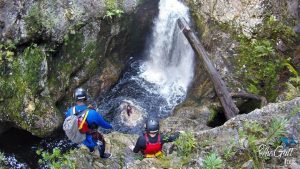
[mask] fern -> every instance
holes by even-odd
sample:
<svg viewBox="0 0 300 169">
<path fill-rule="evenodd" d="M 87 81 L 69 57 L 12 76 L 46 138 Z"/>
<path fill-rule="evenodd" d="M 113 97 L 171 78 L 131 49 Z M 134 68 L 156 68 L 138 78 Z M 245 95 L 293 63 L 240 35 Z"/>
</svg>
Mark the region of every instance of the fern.
<svg viewBox="0 0 300 169">
<path fill-rule="evenodd" d="M 285 64 L 284 62 L 284 66 L 286 66 L 291 73 L 295 76 L 298 76 L 298 72 L 297 71 L 290 63 L 286 62 Z"/>
<path fill-rule="evenodd" d="M 288 82 L 286 83 L 287 87 L 287 91 L 285 92 L 285 96 L 287 100 L 291 100 L 295 98 L 296 97 L 300 96 L 300 88 L 298 87 L 296 87 L 292 84 Z"/>
<path fill-rule="evenodd" d="M 300 84 L 300 77 L 298 76 L 296 77 L 291 77 L 289 80 L 289 82 L 292 82 L 298 85 Z"/>
<path fill-rule="evenodd" d="M 264 129 L 263 128 L 259 123 L 255 122 L 249 122 L 247 121 L 244 125 L 244 127 L 252 133 L 257 135 L 258 134 L 263 134 Z"/>
<path fill-rule="evenodd" d="M 288 120 L 283 118 L 276 118 L 272 120 L 269 133 L 267 139 L 266 138 L 266 143 L 267 143 L 271 140 L 272 140 L 277 137 L 279 137 L 285 132 L 285 128 L 288 122 Z"/>
<path fill-rule="evenodd" d="M 298 71 L 289 63 L 287 62 L 284 64 L 288 69 L 294 76 L 295 77 L 290 77 L 287 83 L 286 82 L 287 90 L 285 93 L 284 91 L 285 97 L 287 100 L 291 100 L 296 97 L 300 96 L 300 87 L 299 89 L 300 83 L 300 77 Z"/>
<path fill-rule="evenodd" d="M 232 146 L 230 147 L 229 147 L 224 150 L 224 154 L 223 154 L 225 159 L 228 160 L 232 159 L 232 158 L 235 154 L 235 152 Z"/>
<path fill-rule="evenodd" d="M 222 168 L 223 165 L 222 164 L 223 161 L 222 160 L 220 157 L 218 157 L 216 153 L 211 153 L 205 157 L 204 160 L 204 169 L 218 169 Z"/>
<path fill-rule="evenodd" d="M 186 157 L 191 153 L 196 146 L 196 139 L 195 139 L 193 134 L 190 132 L 183 132 L 185 133 L 181 133 L 179 137 L 174 143 L 177 147 L 178 151 L 179 156 L 180 155 Z"/>
<path fill-rule="evenodd" d="M 290 116 L 296 116 L 299 112 L 300 114 L 300 107 L 298 106 L 296 107 L 292 110 L 290 114 L 292 115 Z"/>
</svg>

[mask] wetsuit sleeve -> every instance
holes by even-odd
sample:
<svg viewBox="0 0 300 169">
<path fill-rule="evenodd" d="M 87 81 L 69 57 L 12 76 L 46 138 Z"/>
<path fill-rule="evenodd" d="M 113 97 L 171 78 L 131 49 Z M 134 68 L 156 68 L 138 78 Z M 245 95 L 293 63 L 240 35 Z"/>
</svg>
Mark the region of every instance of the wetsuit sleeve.
<svg viewBox="0 0 300 169">
<path fill-rule="evenodd" d="M 66 118 L 71 115 L 72 111 L 72 108 L 70 108 L 65 112 L 65 116 Z"/>
<path fill-rule="evenodd" d="M 102 116 L 97 112 L 93 110 L 90 110 L 88 117 L 88 122 L 91 122 L 91 124 L 97 124 L 95 125 L 100 126 L 106 129 L 111 129 L 112 127 L 112 125 L 104 120 Z"/>
<path fill-rule="evenodd" d="M 179 137 L 180 133 L 178 132 L 176 132 L 172 134 L 168 134 L 162 135 L 161 140 L 162 143 L 173 142 L 174 141 Z"/>
<path fill-rule="evenodd" d="M 144 137 L 145 136 L 140 136 L 137 141 L 135 146 L 133 150 L 134 153 L 139 153 L 137 152 L 142 151 L 146 149 L 146 141 Z"/>
</svg>

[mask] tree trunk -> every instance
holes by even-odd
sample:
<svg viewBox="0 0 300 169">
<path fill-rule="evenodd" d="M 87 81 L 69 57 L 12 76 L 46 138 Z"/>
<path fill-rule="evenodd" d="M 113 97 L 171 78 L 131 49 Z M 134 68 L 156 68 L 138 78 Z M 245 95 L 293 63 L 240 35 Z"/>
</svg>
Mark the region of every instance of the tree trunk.
<svg viewBox="0 0 300 169">
<path fill-rule="evenodd" d="M 183 32 L 196 54 L 199 58 L 207 72 L 208 73 L 211 80 L 213 82 L 214 88 L 224 110 L 226 118 L 229 119 L 233 117 L 238 114 L 239 110 L 238 109 L 234 103 L 228 90 L 224 82 L 219 74 L 215 68 L 212 64 L 209 58 L 207 53 L 202 45 L 187 23 L 184 18 L 179 18 L 177 21 L 178 24 L 180 29 L 184 31 Z"/>
</svg>

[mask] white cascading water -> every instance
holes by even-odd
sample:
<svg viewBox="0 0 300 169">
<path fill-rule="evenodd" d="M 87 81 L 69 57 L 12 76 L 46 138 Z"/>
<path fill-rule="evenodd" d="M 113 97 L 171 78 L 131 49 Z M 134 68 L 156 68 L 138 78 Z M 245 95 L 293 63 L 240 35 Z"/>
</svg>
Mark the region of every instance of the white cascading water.
<svg viewBox="0 0 300 169">
<path fill-rule="evenodd" d="M 183 4 L 177 0 L 160 0 L 159 5 L 159 14 L 154 23 L 153 33 L 150 46 L 147 51 L 148 59 L 143 65 L 142 64 L 140 77 L 151 83 L 155 84 L 160 95 L 162 95 L 167 101 L 171 105 L 177 104 L 178 99 L 182 99 L 186 95 L 187 89 L 194 76 L 194 53 L 188 42 L 181 31 L 178 29 L 177 20 L 180 17 L 184 17 L 188 23 L 190 22 L 188 8 Z"/>
</svg>

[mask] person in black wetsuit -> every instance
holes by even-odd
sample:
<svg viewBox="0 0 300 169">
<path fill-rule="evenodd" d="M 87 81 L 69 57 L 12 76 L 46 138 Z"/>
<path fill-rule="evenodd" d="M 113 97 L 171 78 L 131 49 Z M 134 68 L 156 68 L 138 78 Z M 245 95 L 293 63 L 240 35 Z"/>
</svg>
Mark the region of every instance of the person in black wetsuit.
<svg viewBox="0 0 300 169">
<path fill-rule="evenodd" d="M 154 119 L 151 119 L 147 121 L 146 126 L 146 133 L 143 135 L 139 137 L 133 150 L 134 153 L 142 152 L 145 158 L 151 158 L 158 157 L 162 155 L 163 155 L 162 150 L 163 143 L 172 142 L 178 138 L 179 136 L 179 132 L 177 132 L 172 135 L 163 135 L 159 133 L 159 122 Z"/>
</svg>

